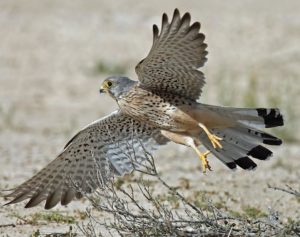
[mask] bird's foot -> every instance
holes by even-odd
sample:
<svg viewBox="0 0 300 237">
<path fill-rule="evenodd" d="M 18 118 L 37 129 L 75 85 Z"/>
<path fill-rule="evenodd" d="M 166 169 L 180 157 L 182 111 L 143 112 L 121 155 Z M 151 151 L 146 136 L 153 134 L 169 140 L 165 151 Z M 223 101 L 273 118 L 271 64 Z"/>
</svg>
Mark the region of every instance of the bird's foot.
<svg viewBox="0 0 300 237">
<path fill-rule="evenodd" d="M 206 169 L 210 170 L 211 171 L 212 171 L 211 166 L 210 166 L 208 161 L 207 158 L 208 154 L 210 154 L 210 151 L 206 151 L 206 152 L 199 154 L 199 159 L 201 160 L 202 164 L 202 172 L 205 173 L 206 173 Z"/>
<path fill-rule="evenodd" d="M 223 141 L 223 139 L 211 133 L 209 133 L 208 135 L 207 133 L 209 140 L 210 140 L 212 144 L 215 149 L 218 148 L 222 149 L 223 147 L 220 142 L 222 139 Z"/>
<path fill-rule="evenodd" d="M 200 126 L 207 135 L 212 144 L 214 148 L 214 149 L 218 148 L 222 149 L 223 147 L 220 142 L 222 139 L 223 141 L 223 139 L 211 133 L 204 124 L 200 123 L 198 125 Z"/>
</svg>

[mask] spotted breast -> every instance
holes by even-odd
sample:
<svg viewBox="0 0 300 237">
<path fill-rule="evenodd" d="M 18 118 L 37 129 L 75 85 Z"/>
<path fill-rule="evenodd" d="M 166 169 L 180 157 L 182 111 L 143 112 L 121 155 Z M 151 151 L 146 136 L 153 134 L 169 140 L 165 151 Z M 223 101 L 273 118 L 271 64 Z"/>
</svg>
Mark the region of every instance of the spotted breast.
<svg viewBox="0 0 300 237">
<path fill-rule="evenodd" d="M 197 123 L 189 114 L 185 112 L 184 108 L 188 106 L 193 106 L 197 104 L 194 101 L 175 95 L 169 93 L 157 92 L 153 92 L 136 85 L 121 98 L 118 101 L 119 106 L 123 112 L 136 119 L 142 121 L 146 121 L 154 126 L 162 129 L 166 129 L 179 132 L 188 130 L 193 127 L 197 127 Z"/>
</svg>

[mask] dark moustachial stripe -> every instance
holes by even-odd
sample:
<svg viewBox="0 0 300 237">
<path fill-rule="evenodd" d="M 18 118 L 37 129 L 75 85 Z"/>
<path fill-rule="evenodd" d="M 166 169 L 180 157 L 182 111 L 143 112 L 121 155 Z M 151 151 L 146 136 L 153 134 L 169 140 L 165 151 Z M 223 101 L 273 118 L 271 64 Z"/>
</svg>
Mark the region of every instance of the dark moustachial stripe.
<svg viewBox="0 0 300 237">
<path fill-rule="evenodd" d="M 265 160 L 272 156 L 272 152 L 266 148 L 260 145 L 259 145 L 255 147 L 248 152 L 247 155 L 249 155 L 260 160 Z"/>
<path fill-rule="evenodd" d="M 265 127 L 268 128 L 274 127 L 281 126 L 285 123 L 283 121 L 283 117 L 279 112 L 279 110 L 275 109 L 270 109 L 270 112 L 268 113 L 267 114 L 268 110 L 263 108 L 258 108 L 257 111 L 258 115 L 264 119 Z"/>
<path fill-rule="evenodd" d="M 250 158 L 246 156 L 247 157 L 242 157 L 236 160 L 235 159 L 235 163 L 239 166 L 244 169 L 251 170 L 255 168 L 257 166 L 256 163 L 253 162 Z"/>
</svg>

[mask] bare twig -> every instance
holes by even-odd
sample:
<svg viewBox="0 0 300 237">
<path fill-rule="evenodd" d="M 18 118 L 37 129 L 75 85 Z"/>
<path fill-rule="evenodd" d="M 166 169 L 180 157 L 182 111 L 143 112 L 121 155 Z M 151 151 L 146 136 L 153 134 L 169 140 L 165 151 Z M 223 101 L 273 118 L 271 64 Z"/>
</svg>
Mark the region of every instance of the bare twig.
<svg viewBox="0 0 300 237">
<path fill-rule="evenodd" d="M 258 235 L 271 236 L 282 234 L 297 234 L 299 227 L 296 222 L 286 227 L 275 222 L 269 217 L 252 220 L 234 217 L 214 206 L 213 202 L 209 200 L 205 197 L 204 202 L 206 202 L 205 208 L 200 208 L 183 196 L 178 190 L 167 183 L 159 174 L 156 168 L 153 156 L 145 148 L 141 142 L 139 149 L 143 151 L 143 158 L 140 159 L 141 153 L 133 149 L 133 140 L 126 145 L 129 152 L 124 151 L 124 154 L 131 160 L 133 169 L 140 177 L 133 182 L 125 186 L 115 188 L 114 183 L 114 179 L 102 180 L 100 176 L 98 182 L 104 187 L 97 190 L 94 196 L 87 195 L 91 202 L 95 210 L 107 213 L 109 218 L 104 220 L 95 218 L 89 211 L 88 215 L 90 223 L 80 226 L 80 230 L 87 236 L 133 236 L 237 236 L 254 236 Z M 169 202 L 161 199 L 161 195 L 169 195 L 178 205 L 178 209 L 174 209 Z M 154 180 L 161 189 L 159 193 L 152 189 L 149 184 L 149 180 Z M 270 186 L 270 188 L 287 192 L 298 196 L 300 193 L 290 188 L 286 190 L 279 188 L 275 188 Z M 105 234 L 99 231 L 105 229 Z"/>
<path fill-rule="evenodd" d="M 268 188 L 284 192 L 294 195 L 297 197 L 300 197 L 300 192 L 292 188 L 288 185 L 286 185 L 287 189 L 279 187 L 272 186 L 269 184 L 268 183 Z"/>
</svg>

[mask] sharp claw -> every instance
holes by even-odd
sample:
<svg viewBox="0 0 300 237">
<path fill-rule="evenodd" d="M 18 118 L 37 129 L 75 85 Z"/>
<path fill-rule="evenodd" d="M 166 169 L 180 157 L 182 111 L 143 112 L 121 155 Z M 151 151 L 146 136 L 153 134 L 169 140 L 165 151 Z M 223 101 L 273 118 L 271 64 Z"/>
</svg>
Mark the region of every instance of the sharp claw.
<svg viewBox="0 0 300 237">
<path fill-rule="evenodd" d="M 205 175 L 206 171 L 206 169 L 210 170 L 210 171 L 212 170 L 210 165 L 209 164 L 208 160 L 207 162 L 207 157 L 210 152 L 211 151 L 206 151 L 206 152 L 200 155 L 200 158 L 202 162 L 202 171 Z"/>
<path fill-rule="evenodd" d="M 222 149 L 223 148 L 219 141 L 223 140 L 223 139 L 209 132 L 209 131 L 206 127 L 206 126 L 200 123 L 199 124 L 199 125 L 204 131 L 206 133 L 212 144 L 214 149 L 218 148 Z"/>
<path fill-rule="evenodd" d="M 215 135 L 211 134 L 208 135 L 208 136 L 214 148 L 214 149 L 218 148 L 222 149 L 222 146 L 219 141 L 223 140 L 223 139 Z"/>
<path fill-rule="evenodd" d="M 219 142 L 215 142 L 217 147 L 221 149 L 222 147 L 222 146 Z"/>
</svg>

